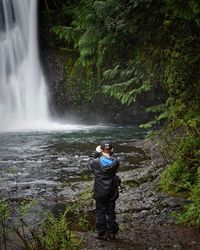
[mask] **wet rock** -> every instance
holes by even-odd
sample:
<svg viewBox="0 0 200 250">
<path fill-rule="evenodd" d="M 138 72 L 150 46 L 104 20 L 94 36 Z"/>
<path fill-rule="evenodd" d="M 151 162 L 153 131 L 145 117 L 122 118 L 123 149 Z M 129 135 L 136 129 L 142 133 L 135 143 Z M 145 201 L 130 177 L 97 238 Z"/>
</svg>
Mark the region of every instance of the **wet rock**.
<svg viewBox="0 0 200 250">
<path fill-rule="evenodd" d="M 179 197 L 167 197 L 161 201 L 160 204 L 161 205 L 165 207 L 169 207 L 173 208 L 183 206 L 186 202 L 187 201 L 183 198 Z"/>
<path fill-rule="evenodd" d="M 89 181 L 85 182 L 77 182 L 70 184 L 67 186 L 63 187 L 61 191 L 57 193 L 57 197 L 60 202 L 71 202 L 77 200 L 82 193 L 87 189 L 93 190 L 92 189 L 93 182 Z"/>
</svg>

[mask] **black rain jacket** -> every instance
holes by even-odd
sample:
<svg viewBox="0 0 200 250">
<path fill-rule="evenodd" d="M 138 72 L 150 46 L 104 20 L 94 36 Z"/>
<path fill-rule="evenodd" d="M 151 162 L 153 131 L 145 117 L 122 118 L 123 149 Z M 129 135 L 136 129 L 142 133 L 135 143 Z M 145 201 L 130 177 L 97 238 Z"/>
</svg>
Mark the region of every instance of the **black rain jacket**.
<svg viewBox="0 0 200 250">
<path fill-rule="evenodd" d="M 94 189 L 94 199 L 99 201 L 106 202 L 116 200 L 119 196 L 118 187 L 120 184 L 120 179 L 116 174 L 117 170 L 119 166 L 119 162 L 116 157 L 112 155 L 108 157 L 100 155 L 96 158 L 91 158 L 89 161 L 88 166 L 93 172 L 95 176 Z"/>
</svg>

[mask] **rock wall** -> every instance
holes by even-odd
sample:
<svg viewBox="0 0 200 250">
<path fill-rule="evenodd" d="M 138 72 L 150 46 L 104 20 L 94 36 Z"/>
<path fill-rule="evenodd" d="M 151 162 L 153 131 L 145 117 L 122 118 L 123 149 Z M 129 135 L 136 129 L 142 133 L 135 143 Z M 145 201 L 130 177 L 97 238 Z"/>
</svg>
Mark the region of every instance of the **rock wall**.
<svg viewBox="0 0 200 250">
<path fill-rule="evenodd" d="M 123 105 L 113 98 L 106 96 L 101 99 L 98 98 L 89 102 L 82 103 L 78 103 L 71 101 L 71 96 L 68 90 L 67 77 L 67 67 L 71 67 L 70 62 L 74 60 L 71 51 L 65 51 L 54 48 L 42 48 L 42 61 L 45 74 L 48 83 L 50 95 L 50 102 L 51 110 L 53 115 L 63 119 L 72 119 L 72 117 L 77 120 L 77 119 L 81 122 L 93 123 L 100 122 L 105 122 L 121 124 L 139 124 L 148 121 L 150 115 L 145 112 L 145 106 L 147 102 L 145 96 L 141 97 L 139 101 L 130 106 Z M 151 103 L 155 94 L 153 93 L 147 97 Z"/>
<path fill-rule="evenodd" d="M 51 32 L 52 22 L 54 25 L 57 21 L 56 16 L 48 12 L 41 11 L 39 20 L 40 24 L 40 37 L 41 59 L 45 75 L 48 83 L 50 99 L 50 104 L 52 115 L 59 118 L 71 120 L 74 119 L 84 123 L 99 123 L 104 122 L 122 124 L 139 124 L 147 122 L 151 116 L 145 112 L 145 106 L 152 103 L 156 94 L 155 91 L 147 95 L 141 96 L 136 103 L 130 106 L 123 105 L 113 98 L 102 94 L 95 97 L 91 100 L 85 102 L 83 94 L 87 92 L 87 88 L 80 92 L 85 78 L 83 69 L 79 68 L 74 69 L 74 64 L 77 57 L 77 52 L 70 48 L 70 44 L 61 44 Z M 73 95 L 80 95 L 78 101 L 76 99 Z M 70 49 L 60 49 L 64 47 L 64 48 L 68 47 Z M 82 96 L 84 100 L 81 100 Z"/>
</svg>

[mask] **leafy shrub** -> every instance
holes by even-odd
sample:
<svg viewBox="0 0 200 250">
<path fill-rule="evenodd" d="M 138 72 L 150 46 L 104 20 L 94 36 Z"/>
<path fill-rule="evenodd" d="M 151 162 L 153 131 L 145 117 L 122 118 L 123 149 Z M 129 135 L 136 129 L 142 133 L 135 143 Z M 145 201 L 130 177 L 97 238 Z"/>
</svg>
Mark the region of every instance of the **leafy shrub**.
<svg viewBox="0 0 200 250">
<path fill-rule="evenodd" d="M 200 227 L 200 166 L 198 169 L 198 173 L 197 184 L 192 187 L 189 200 L 190 203 L 184 207 L 183 211 L 180 213 L 179 214 L 175 213 L 174 212 L 175 217 L 179 223 L 189 223 L 193 225 L 196 225 Z"/>
<path fill-rule="evenodd" d="M 67 210 L 58 218 L 57 218 L 52 215 L 49 216 L 46 222 L 44 227 L 42 236 L 40 238 L 40 243 L 43 247 L 43 249 L 54 250 L 64 250 L 69 249 L 73 250 L 80 249 L 81 247 L 81 241 L 77 239 L 76 235 L 72 232 L 69 229 L 69 223 L 67 219 L 67 215 L 68 211 Z"/>
<path fill-rule="evenodd" d="M 197 138 L 193 137 L 187 137 L 182 139 L 178 148 L 176 155 L 176 160 L 169 166 L 167 168 L 162 175 L 160 183 L 163 190 L 167 192 L 174 193 L 181 192 L 185 191 L 190 192 L 195 185 L 197 185 L 198 181 L 198 169 L 200 165 L 200 160 L 199 156 L 200 152 L 200 140 L 197 136 Z"/>
<path fill-rule="evenodd" d="M 180 194 L 186 193 L 188 197 L 188 204 L 184 206 L 183 212 L 178 213 L 174 213 L 178 223 L 184 223 L 188 222 L 194 225 L 200 226 L 200 138 L 190 136 L 182 139 L 177 151 L 177 159 L 166 169 L 161 177 L 160 184 L 163 190 L 169 193 L 176 194 Z"/>
<path fill-rule="evenodd" d="M 8 228 L 8 223 L 11 218 L 10 208 L 9 210 L 8 206 L 4 200 L 0 198 L 0 232 L 3 237 L 3 238 L 5 249 L 7 249 L 7 244 Z"/>
<path fill-rule="evenodd" d="M 0 228 L 2 232 L 5 248 L 6 250 L 9 242 L 9 238 L 8 229 L 16 234 L 24 245 L 25 249 L 32 250 L 65 250 L 70 249 L 72 250 L 81 249 L 81 241 L 77 237 L 72 231 L 69 226 L 70 222 L 68 217 L 69 215 L 69 209 L 66 209 L 64 213 L 57 218 L 52 214 L 42 213 L 39 217 L 39 213 L 32 207 L 36 205 L 35 201 L 24 201 L 16 206 L 11 208 L 9 205 L 9 201 L 7 202 L 0 199 Z"/>
</svg>

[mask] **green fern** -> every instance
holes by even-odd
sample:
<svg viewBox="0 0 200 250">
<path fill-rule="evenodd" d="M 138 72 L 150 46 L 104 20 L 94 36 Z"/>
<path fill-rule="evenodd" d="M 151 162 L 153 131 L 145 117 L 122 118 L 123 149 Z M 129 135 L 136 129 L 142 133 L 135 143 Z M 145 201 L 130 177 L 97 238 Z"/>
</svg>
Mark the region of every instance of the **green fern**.
<svg viewBox="0 0 200 250">
<path fill-rule="evenodd" d="M 183 138 L 180 140 L 178 148 L 175 149 L 176 145 L 174 146 L 174 153 L 176 157 L 175 161 L 165 170 L 161 178 L 161 186 L 165 192 L 170 192 L 175 193 L 183 191 L 191 192 L 196 186 L 199 182 L 199 172 L 200 162 L 199 158 L 200 154 L 200 138 L 191 136 L 189 137 Z"/>
<path fill-rule="evenodd" d="M 183 1 L 179 0 L 180 1 L 174 0 L 167 0 L 165 1 L 169 7 L 173 12 L 174 16 L 181 18 L 183 18 L 187 20 L 192 20 L 190 19 L 198 18 L 198 14 L 200 13 L 200 4 L 198 0 Z"/>
<path fill-rule="evenodd" d="M 173 213 L 174 217 L 176 218 L 178 223 L 189 223 L 193 225 L 196 225 L 200 227 L 200 166 L 198 169 L 198 173 L 196 185 L 191 189 L 191 194 L 189 200 L 188 198 L 189 204 L 185 206 L 184 207 L 184 208 L 182 212 L 178 213 Z"/>
<path fill-rule="evenodd" d="M 74 29 L 71 27 L 57 26 L 53 26 L 55 27 L 52 27 L 51 31 L 56 34 L 59 39 L 61 40 L 63 39 L 67 41 L 72 41 L 74 36 Z"/>
</svg>

